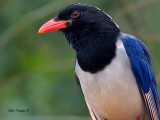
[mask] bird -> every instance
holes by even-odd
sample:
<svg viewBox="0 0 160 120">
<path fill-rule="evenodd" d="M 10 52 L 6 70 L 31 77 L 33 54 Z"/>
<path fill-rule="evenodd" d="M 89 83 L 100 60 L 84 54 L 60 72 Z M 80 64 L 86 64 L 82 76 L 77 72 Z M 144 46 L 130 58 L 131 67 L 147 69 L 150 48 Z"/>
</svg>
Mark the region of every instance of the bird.
<svg viewBox="0 0 160 120">
<path fill-rule="evenodd" d="M 136 37 L 132 35 L 125 33 L 121 32 L 120 28 L 113 20 L 109 15 L 102 10 L 94 6 L 81 3 L 75 3 L 67 6 L 59 12 L 57 16 L 50 20 L 40 27 L 39 33 L 44 33 L 58 30 L 62 32 L 65 36 L 69 44 L 71 44 L 73 48 L 76 52 L 75 63 L 75 68 L 74 72 L 76 81 L 83 94 L 90 114 L 93 120 L 160 120 L 160 100 L 156 81 L 154 73 L 152 66 L 153 66 L 152 59 L 148 49 L 143 42 Z"/>
</svg>

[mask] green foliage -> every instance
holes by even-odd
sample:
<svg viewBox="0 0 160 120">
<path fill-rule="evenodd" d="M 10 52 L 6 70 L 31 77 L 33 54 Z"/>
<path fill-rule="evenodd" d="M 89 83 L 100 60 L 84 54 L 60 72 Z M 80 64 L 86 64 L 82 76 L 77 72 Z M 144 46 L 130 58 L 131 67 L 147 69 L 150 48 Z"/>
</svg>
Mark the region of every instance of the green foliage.
<svg viewBox="0 0 160 120">
<path fill-rule="evenodd" d="M 37 33 L 40 26 L 45 22 L 52 18 L 63 8 L 69 4 L 80 2 L 93 5 L 98 7 L 110 14 L 119 25 L 122 31 L 136 36 L 142 40 L 146 44 L 150 51 L 153 58 L 154 65 L 153 67 L 156 74 L 158 86 L 160 86 L 160 37 L 159 33 L 160 29 L 160 18 L 159 14 L 160 8 L 160 2 L 157 0 L 149 0 L 145 1 L 135 0 L 121 0 L 117 1 L 111 0 L 71 0 L 67 1 L 59 0 L 26 0 L 1 0 L 0 9 L 0 81 L 0 117 L 13 116 L 46 115 L 80 115 L 87 116 L 89 115 L 83 96 L 74 79 L 74 63 L 75 53 L 66 41 L 61 32 L 55 32 L 43 34 L 39 34 Z M 9 109 L 29 109 L 29 112 L 20 113 L 16 112 L 8 112 Z"/>
</svg>

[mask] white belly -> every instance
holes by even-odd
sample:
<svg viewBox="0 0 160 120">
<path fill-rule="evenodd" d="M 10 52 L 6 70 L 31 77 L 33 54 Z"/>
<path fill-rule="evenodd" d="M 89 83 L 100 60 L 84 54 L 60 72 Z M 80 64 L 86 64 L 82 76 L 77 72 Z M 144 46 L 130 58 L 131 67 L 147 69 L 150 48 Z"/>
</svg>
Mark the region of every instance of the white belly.
<svg viewBox="0 0 160 120">
<path fill-rule="evenodd" d="M 85 97 L 85 99 L 93 110 L 97 112 L 98 115 L 109 120 L 136 120 L 137 117 L 143 117 L 145 113 L 144 107 L 141 98 L 136 82 L 136 80 L 131 70 L 131 66 L 129 60 L 122 43 L 119 41 L 117 44 L 117 52 L 116 58 L 112 60 L 111 64 L 105 67 L 104 70 L 94 74 L 88 72 L 84 72 L 80 67 L 77 60 L 76 63 L 75 71 L 80 81 L 81 86 Z"/>
</svg>

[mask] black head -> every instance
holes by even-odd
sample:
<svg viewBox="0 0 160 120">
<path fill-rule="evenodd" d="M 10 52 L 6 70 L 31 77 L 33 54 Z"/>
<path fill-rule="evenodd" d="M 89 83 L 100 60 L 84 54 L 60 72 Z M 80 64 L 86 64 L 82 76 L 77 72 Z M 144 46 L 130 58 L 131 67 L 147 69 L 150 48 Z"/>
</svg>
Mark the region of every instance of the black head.
<svg viewBox="0 0 160 120">
<path fill-rule="evenodd" d="M 110 16 L 98 8 L 89 5 L 83 4 L 73 4 L 68 6 L 61 11 L 56 18 L 58 20 L 67 20 L 72 21 L 67 23 L 67 28 L 61 30 L 65 35 L 68 41 L 68 42 L 72 44 L 74 49 L 78 50 L 77 45 L 76 47 L 77 42 L 84 37 L 95 34 L 104 34 L 108 33 L 108 36 L 110 36 L 113 34 L 117 34 L 119 31 L 119 29 Z M 83 47 L 82 45 L 81 47 Z"/>
<path fill-rule="evenodd" d="M 73 47 L 76 51 L 79 64 L 84 71 L 95 72 L 96 72 L 104 68 L 105 65 L 110 63 L 112 59 L 115 55 L 116 45 L 115 47 L 116 39 L 120 31 L 118 27 L 113 21 L 111 17 L 101 10 L 95 7 L 89 5 L 81 4 L 72 4 L 63 9 L 53 20 L 51 20 L 42 26 L 39 32 L 41 33 L 46 32 L 58 30 L 62 31 L 65 35 L 67 39 L 68 42 L 72 44 Z"/>
</svg>

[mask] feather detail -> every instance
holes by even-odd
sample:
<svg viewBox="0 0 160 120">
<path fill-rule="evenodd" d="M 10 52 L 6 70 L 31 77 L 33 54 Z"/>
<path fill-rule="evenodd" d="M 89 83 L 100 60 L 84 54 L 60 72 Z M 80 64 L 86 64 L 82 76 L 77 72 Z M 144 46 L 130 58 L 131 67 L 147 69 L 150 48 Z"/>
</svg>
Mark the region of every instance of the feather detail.
<svg viewBox="0 0 160 120">
<path fill-rule="evenodd" d="M 146 106 L 148 109 L 150 114 L 151 120 L 159 120 L 158 113 L 154 111 L 156 111 L 156 104 L 153 102 L 155 102 L 154 99 L 153 94 L 151 90 L 151 88 L 148 93 L 144 93 L 142 90 L 144 100 L 146 104 Z"/>
<path fill-rule="evenodd" d="M 160 120 L 160 106 L 159 108 L 160 100 L 159 95 L 155 78 L 154 73 L 152 69 L 152 60 L 149 52 L 147 48 L 140 40 L 133 36 L 129 35 L 126 35 L 122 37 L 122 40 L 127 54 L 130 60 L 132 68 L 133 73 L 136 78 L 137 83 L 140 93 L 145 105 L 151 120 Z"/>
</svg>

